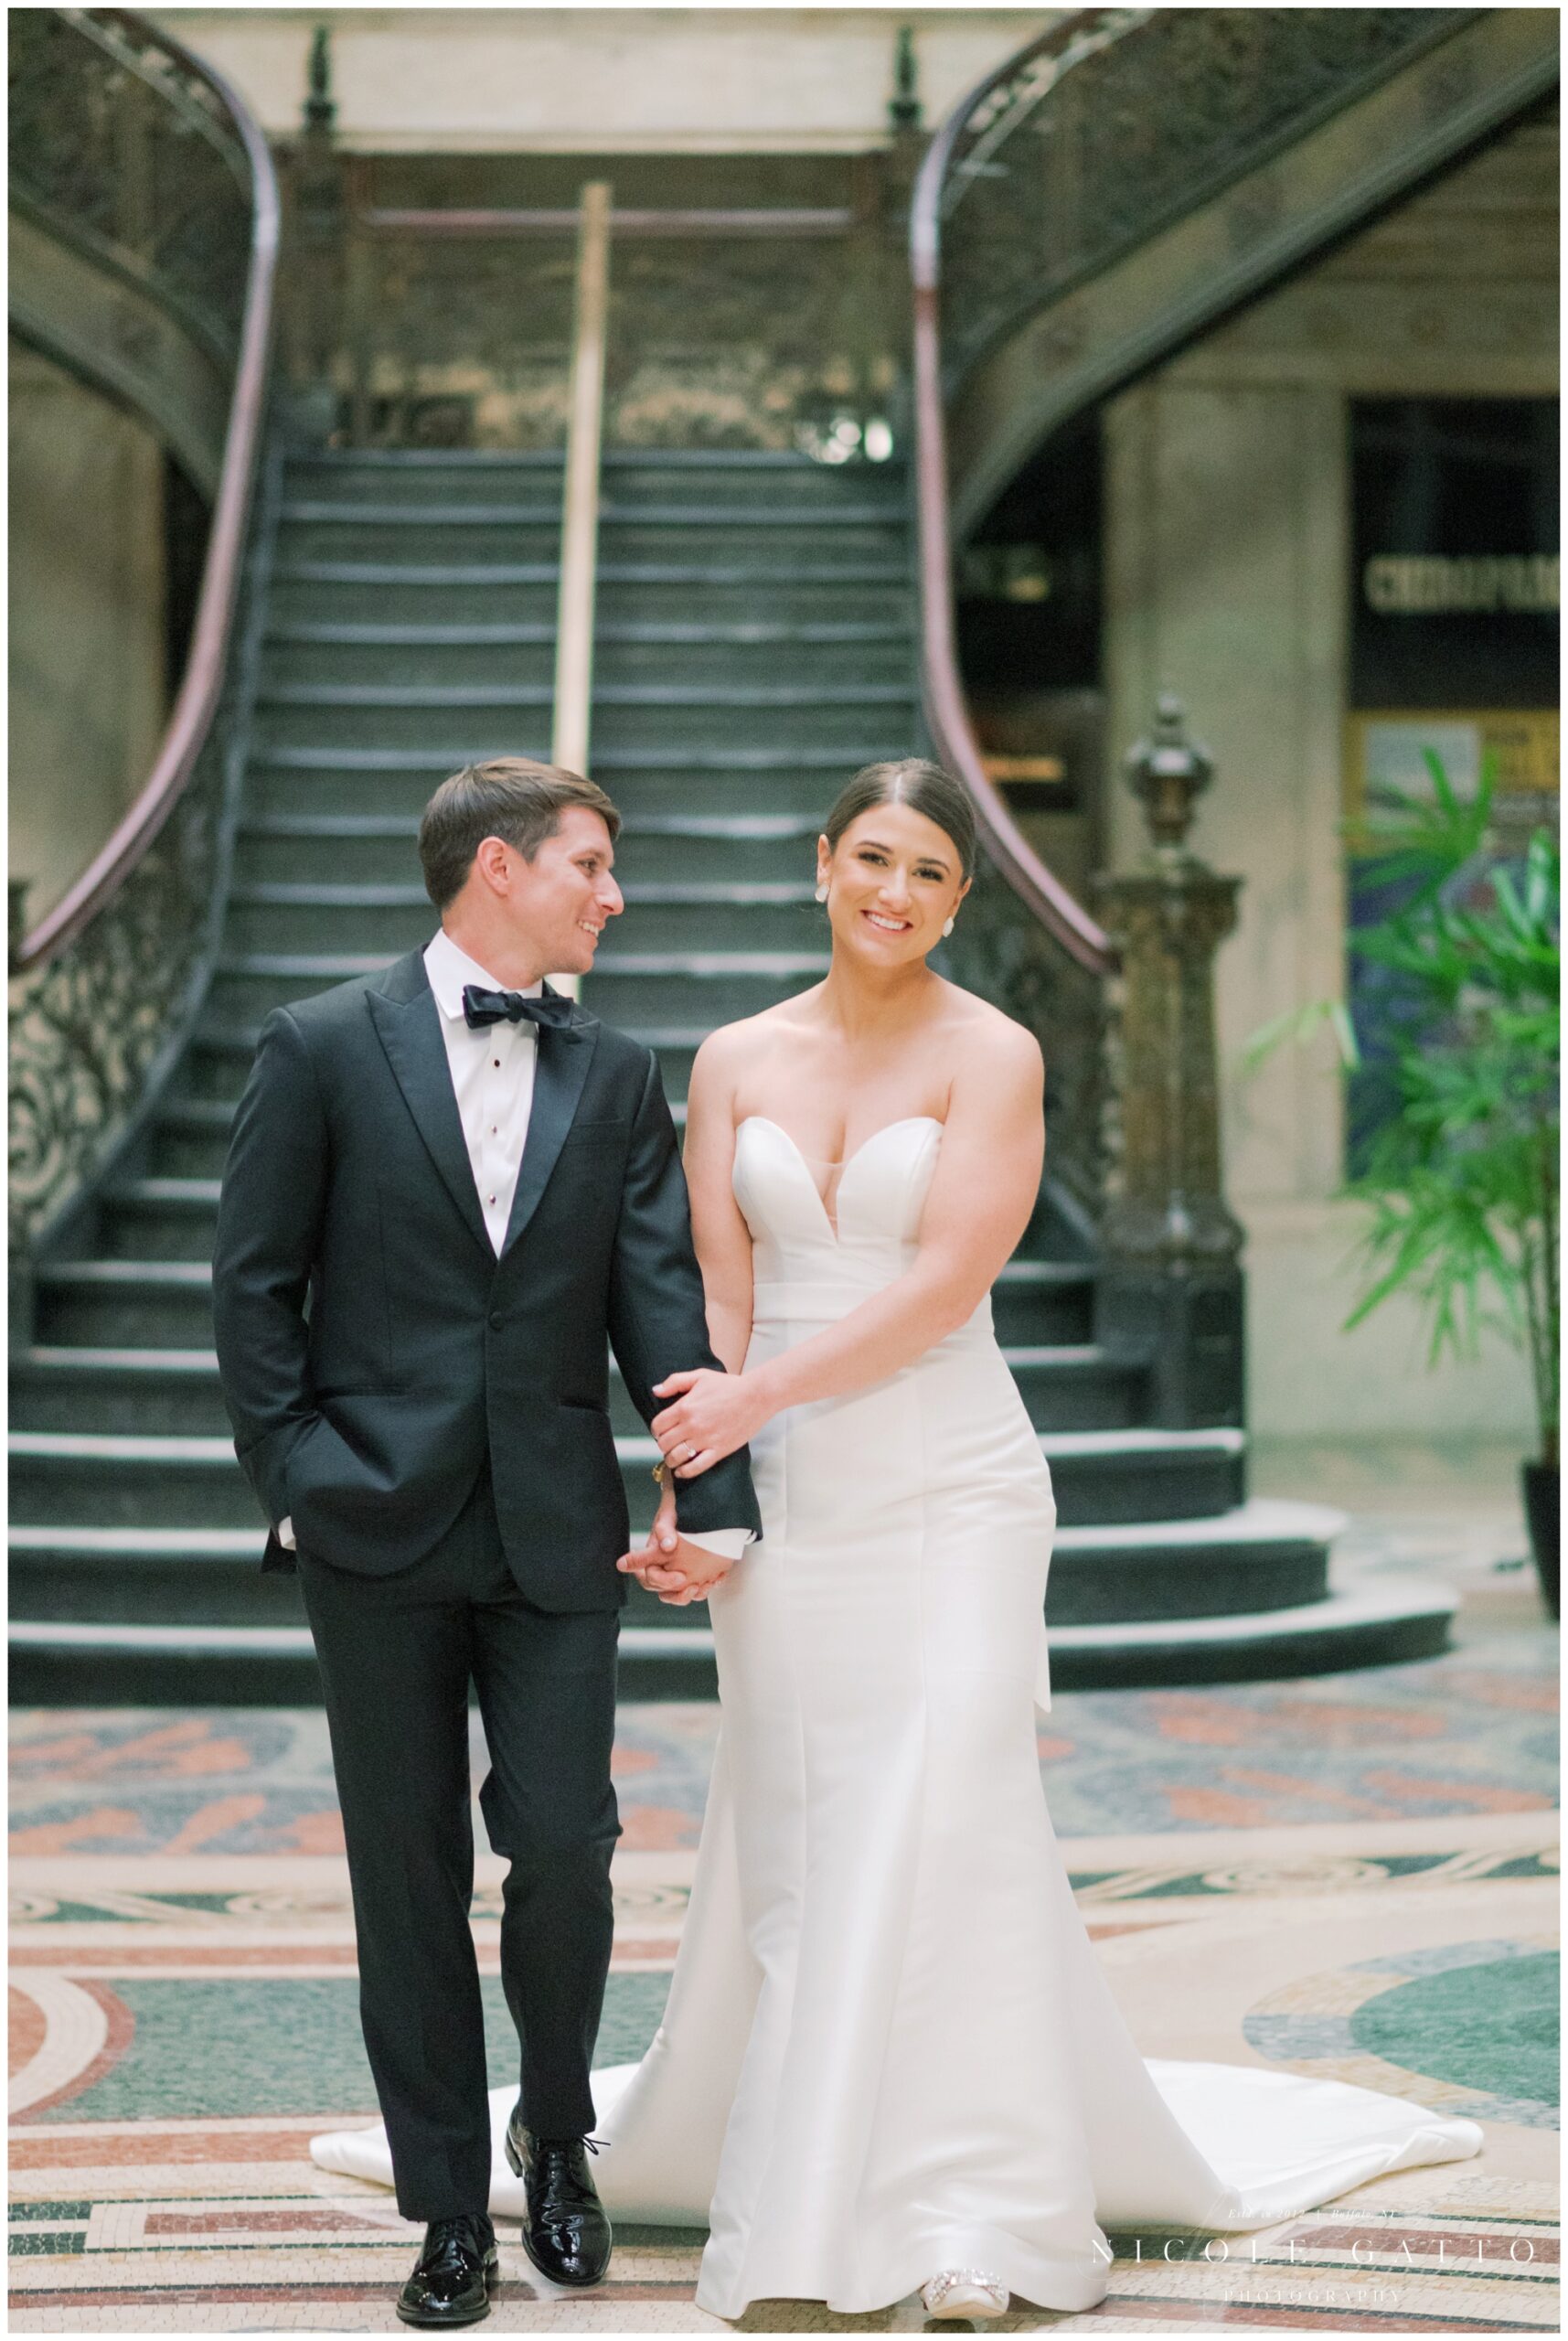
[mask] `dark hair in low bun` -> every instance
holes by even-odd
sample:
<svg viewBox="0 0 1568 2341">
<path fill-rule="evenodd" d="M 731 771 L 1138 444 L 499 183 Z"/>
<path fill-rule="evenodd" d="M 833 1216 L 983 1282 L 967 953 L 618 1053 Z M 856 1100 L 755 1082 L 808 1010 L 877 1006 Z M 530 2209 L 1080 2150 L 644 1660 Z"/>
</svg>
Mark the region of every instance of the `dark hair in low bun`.
<svg viewBox="0 0 1568 2341">
<path fill-rule="evenodd" d="M 864 813 L 883 804 L 904 804 L 931 821 L 949 839 L 958 856 L 964 880 L 973 876 L 976 855 L 976 826 L 970 801 L 963 787 L 940 765 L 926 759 L 908 758 L 873 764 L 858 772 L 839 794 L 822 828 L 833 850 L 849 826 Z"/>
</svg>

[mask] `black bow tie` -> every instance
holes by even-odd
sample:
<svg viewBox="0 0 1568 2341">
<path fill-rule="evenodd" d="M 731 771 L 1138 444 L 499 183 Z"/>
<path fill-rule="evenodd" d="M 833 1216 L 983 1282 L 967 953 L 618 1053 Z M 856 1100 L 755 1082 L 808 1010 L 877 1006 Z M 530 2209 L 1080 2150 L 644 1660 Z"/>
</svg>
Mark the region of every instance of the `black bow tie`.
<svg viewBox="0 0 1568 2341">
<path fill-rule="evenodd" d="M 576 1003 L 563 996 L 550 993 L 533 998 L 515 991 L 488 989 L 470 984 L 463 991 L 464 1014 L 469 1028 L 479 1029 L 505 1020 L 515 1024 L 527 1020 L 538 1026 L 563 1032 L 571 1039 L 578 1036 L 570 1027 Z"/>
</svg>

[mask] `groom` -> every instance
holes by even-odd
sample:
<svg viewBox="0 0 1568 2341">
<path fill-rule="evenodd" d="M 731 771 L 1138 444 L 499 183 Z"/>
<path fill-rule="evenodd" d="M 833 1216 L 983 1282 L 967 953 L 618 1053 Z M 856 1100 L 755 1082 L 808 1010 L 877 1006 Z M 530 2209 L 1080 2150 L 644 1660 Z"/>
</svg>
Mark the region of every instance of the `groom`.
<svg viewBox="0 0 1568 2341">
<path fill-rule="evenodd" d="M 365 2039 L 390 2143 L 400 2210 L 428 2224 L 425 2249 L 397 2304 L 405 2323 L 443 2326 L 484 2316 L 496 2271 L 483 2005 L 470 1923 L 469 1685 L 476 1688 L 492 1767 L 479 1797 L 492 1846 L 508 1858 L 499 1961 L 521 2046 L 521 2090 L 505 2145 L 527 2194 L 523 2242 L 540 2272 L 564 2285 L 600 2281 L 612 2239 L 584 2156 L 594 2117 L 589 2076 L 612 1946 L 611 1853 L 620 1827 L 609 1773 L 627 1515 L 607 1403 L 606 1336 L 644 1419 L 661 1410 L 653 1386 L 680 1368 L 714 1367 L 674 1128 L 652 1053 L 543 985 L 546 970 L 585 972 L 622 898 L 612 873 L 616 808 L 591 781 L 518 757 L 471 765 L 442 784 L 424 812 L 418 848 L 441 932 L 382 973 L 272 1011 L 238 1112 L 222 1190 L 213 1279 L 217 1352 L 238 1454 L 272 1527 L 263 1566 L 298 1567 L 321 1670 L 353 1890 Z M 678 1491 L 665 1575 L 640 1555 L 645 1583 L 708 1588 L 761 1526 L 743 1448 Z"/>
</svg>

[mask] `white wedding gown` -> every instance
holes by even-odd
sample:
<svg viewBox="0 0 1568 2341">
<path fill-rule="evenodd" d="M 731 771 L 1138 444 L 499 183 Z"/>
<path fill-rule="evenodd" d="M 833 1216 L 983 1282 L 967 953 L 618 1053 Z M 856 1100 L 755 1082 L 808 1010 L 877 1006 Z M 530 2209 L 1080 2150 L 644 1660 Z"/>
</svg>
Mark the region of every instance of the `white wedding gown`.
<svg viewBox="0 0 1568 2341">
<path fill-rule="evenodd" d="M 614 2218 L 709 2228 L 696 2302 L 728 2319 L 759 2298 L 805 2297 L 852 2314 L 900 2301 L 946 2265 L 984 2270 L 1040 2307 L 1083 2311 L 1107 2292 L 1106 2226 L 1237 2231 L 1273 2223 L 1398 2167 L 1474 2154 L 1481 2130 L 1397 2098 L 1258 2068 L 1144 2060 L 1123 2022 L 1074 1905 L 1044 1802 L 1034 1708 L 1049 1702 L 1041 1612 L 1056 1512 L 1049 1470 L 993 1333 L 989 1303 L 914 1364 L 857 1394 L 788 1409 L 752 1445 L 764 1534 L 710 1600 L 724 1717 L 690 1902 L 664 2021 L 641 2064 L 593 2076 L 603 2150 L 594 2174 Z M 781 1127 L 753 1116 L 738 1130 L 734 1188 L 755 1243 L 754 1363 L 829 1325 L 910 1265 L 942 1125 L 920 1116 L 881 1128 L 843 1167 L 834 1228 L 808 1162 Z M 318 2138 L 311 2151 L 325 2167 L 390 2182 L 384 2131 Z M 520 2210 L 521 2191 L 497 2151 L 515 2090 L 496 2090 L 495 2212 Z"/>
</svg>

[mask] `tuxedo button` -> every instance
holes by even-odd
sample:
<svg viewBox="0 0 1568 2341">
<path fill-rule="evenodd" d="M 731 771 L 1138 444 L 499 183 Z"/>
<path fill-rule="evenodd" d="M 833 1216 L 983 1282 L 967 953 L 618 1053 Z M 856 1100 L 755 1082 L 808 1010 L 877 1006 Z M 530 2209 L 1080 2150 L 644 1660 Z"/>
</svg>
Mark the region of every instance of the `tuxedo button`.
<svg viewBox="0 0 1568 2341">
<path fill-rule="evenodd" d="M 504 1321 L 502 1315 L 498 1312 L 493 1312 L 489 1315 L 488 1321 L 491 1330 L 497 1331 L 502 1329 Z"/>
</svg>

